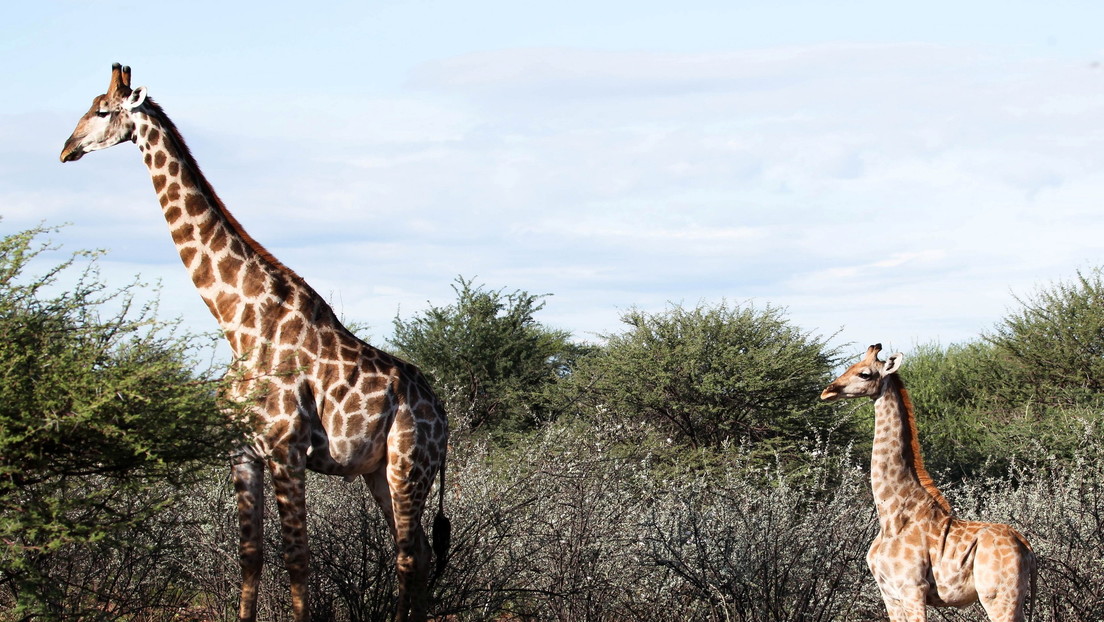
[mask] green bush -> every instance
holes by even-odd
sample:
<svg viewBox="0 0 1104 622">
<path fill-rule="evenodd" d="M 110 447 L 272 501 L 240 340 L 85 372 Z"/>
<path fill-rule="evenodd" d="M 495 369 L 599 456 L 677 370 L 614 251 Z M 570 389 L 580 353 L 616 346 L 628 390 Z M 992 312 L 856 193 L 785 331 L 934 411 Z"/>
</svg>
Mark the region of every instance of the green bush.
<svg viewBox="0 0 1104 622">
<path fill-rule="evenodd" d="M 816 400 L 840 358 L 824 339 L 793 327 L 779 309 L 722 305 L 625 313 L 626 331 L 587 351 L 534 321 L 541 296 L 487 290 L 460 279 L 455 304 L 396 325 L 396 346 L 436 376 L 465 430 L 530 432 L 499 445 L 480 434 L 457 435 L 451 447 L 446 505 L 454 526 L 449 565 L 432 587 L 435 615 L 457 620 L 554 620 L 851 621 L 884 619 L 884 609 L 863 557 L 877 525 L 864 466 L 851 455 L 852 443 L 869 442 L 868 405 L 831 407 Z M 154 307 L 133 310 L 128 288 L 108 292 L 90 267 L 64 292 L 58 280 L 77 257 L 35 278 L 25 269 L 43 250 L 35 230 L 0 239 L 0 594 L 0 620 L 232 619 L 238 599 L 237 518 L 225 470 L 213 468 L 239 430 L 229 425 L 210 377 L 195 372 L 196 339 L 177 335 L 156 320 Z M 1101 414 L 1102 279 L 1097 271 L 1030 298 L 982 340 L 954 346 L 918 345 L 902 373 L 913 397 L 928 465 L 934 473 L 954 471 L 939 483 L 961 517 L 1009 522 L 1027 536 L 1041 560 L 1034 620 L 1093 622 L 1104 617 L 1104 579 L 1099 552 L 1104 545 L 1104 462 Z M 394 605 L 393 543 L 364 483 L 308 474 L 308 516 L 312 550 L 311 591 L 317 617 L 350 622 L 385 619 Z M 288 620 L 287 577 L 283 570 L 276 512 L 269 510 L 260 608 L 264 619 Z M 940 619 L 984 622 L 984 612 L 978 606 L 939 612 Z"/>
<path fill-rule="evenodd" d="M 581 348 L 571 343 L 567 332 L 548 328 L 536 321 L 534 315 L 543 308 L 542 296 L 520 291 L 509 293 L 473 285 L 472 281 L 459 278 L 453 287 L 457 301 L 445 307 L 432 307 L 407 322 L 395 317 L 391 343 L 401 355 L 422 368 L 430 377 L 449 410 L 451 423 L 458 432 L 480 431 L 498 434 L 530 430 L 554 415 L 542 398 L 544 389 L 567 371 Z"/>
<path fill-rule="evenodd" d="M 1014 461 L 1036 461 L 1053 457 L 1068 460 L 1075 456 L 1085 425 L 1099 425 L 1104 417 L 1104 279 L 1099 268 L 1039 290 L 1032 296 L 1018 299 L 1020 306 L 998 322 L 992 331 L 975 341 L 943 347 L 936 344 L 921 345 L 908 355 L 908 365 L 903 374 L 914 402 L 921 439 L 929 468 L 935 473 L 946 472 L 953 478 L 1004 472 Z"/>
<path fill-rule="evenodd" d="M 111 293 L 97 280 L 94 263 L 88 265 L 71 288 L 58 293 L 60 277 L 86 254 L 79 254 L 38 276 L 25 275 L 29 263 L 49 247 L 35 243 L 47 230 L 35 229 L 0 238 L 0 542 L 0 588 L 11 594 L 9 601 L 21 615 L 73 616 L 118 618 L 118 612 L 134 604 L 135 589 L 119 591 L 111 587 L 128 581 L 102 575 L 107 563 L 98 566 L 88 560 L 93 551 L 116 551 L 115 559 L 134 554 L 144 540 L 155 550 L 165 540 L 158 516 L 191 482 L 196 468 L 224 457 L 230 443 L 240 432 L 216 403 L 216 383 L 194 373 L 197 339 L 177 335 L 156 319 L 153 305 L 134 311 L 130 286 Z"/>
<path fill-rule="evenodd" d="M 821 434 L 844 446 L 854 438 L 850 423 L 839 419 L 835 410 L 819 403 L 816 397 L 829 380 L 839 354 L 821 337 L 805 332 L 789 323 L 780 309 L 731 306 L 724 302 L 715 306 L 701 305 L 691 310 L 672 305 L 666 311 L 652 314 L 630 309 L 621 319 L 629 327 L 625 332 L 605 336 L 607 344 L 591 356 L 583 357 L 562 388 L 585 419 L 634 427 L 643 422 L 669 436 L 674 443 L 682 446 L 719 448 L 727 444 L 749 442 L 769 452 L 787 451 Z"/>
<path fill-rule="evenodd" d="M 1026 404 L 1040 404 L 1050 406 L 1104 406 L 1104 277 L 1098 267 L 1087 273 L 1078 272 L 1076 279 L 1042 288 L 1032 296 L 1018 299 L 1021 308 L 1005 317 L 985 339 L 994 346 L 1000 373 L 995 379 L 991 397 L 1013 407 L 1021 407 Z"/>
<path fill-rule="evenodd" d="M 450 453 L 447 505 L 454 527 L 449 566 L 433 587 L 434 615 L 462 621 L 502 620 L 639 621 L 679 620 L 769 622 L 804 620 L 843 622 L 886 619 L 880 596 L 863 558 L 878 526 L 865 470 L 844 449 L 823 447 L 801 458 L 808 467 L 798 475 L 738 447 L 712 453 L 725 459 L 728 469 L 703 471 L 694 462 L 658 467 L 648 447 L 627 453 L 616 429 L 571 425 L 561 420 L 506 448 L 486 442 L 457 444 Z M 1008 522 L 1027 535 L 1041 560 L 1034 621 L 1091 622 L 1104 616 L 1104 571 L 1098 556 L 1104 541 L 1104 440 L 1097 431 L 1086 429 L 1075 462 L 1050 460 L 1047 464 L 943 487 L 961 517 Z M 363 482 L 309 474 L 308 513 L 312 547 L 312 594 L 319 616 L 339 622 L 367 622 L 386 618 L 393 605 L 393 544 Z M 188 590 L 197 620 L 231 618 L 237 604 L 236 510 L 223 473 L 196 484 L 194 493 L 168 511 L 187 527 L 179 534 L 189 551 L 169 561 L 189 568 Z M 276 512 L 268 512 L 266 569 L 261 598 L 263 618 L 278 621 L 289 620 L 286 575 L 282 568 Z M 931 612 L 934 619 L 986 622 L 980 606 Z"/>
</svg>

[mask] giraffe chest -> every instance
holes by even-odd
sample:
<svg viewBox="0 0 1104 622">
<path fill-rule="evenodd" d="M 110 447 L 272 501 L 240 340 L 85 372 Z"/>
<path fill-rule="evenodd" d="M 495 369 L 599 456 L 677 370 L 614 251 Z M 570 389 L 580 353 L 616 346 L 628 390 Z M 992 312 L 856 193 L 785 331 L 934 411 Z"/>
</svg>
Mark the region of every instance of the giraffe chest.
<svg viewBox="0 0 1104 622">
<path fill-rule="evenodd" d="M 397 461 L 421 459 L 429 446 L 447 436 L 447 423 L 435 400 L 427 400 L 424 379 L 414 370 L 332 326 L 306 326 L 282 324 L 273 334 L 274 339 L 254 349 L 258 353 L 245 366 L 254 373 L 258 367 L 275 370 L 263 374 L 269 393 L 262 408 L 270 418 L 281 417 L 291 420 L 300 433 L 287 436 L 304 451 L 307 467 L 318 472 L 352 477 L 372 473 Z M 270 439 L 269 446 L 279 446 L 281 439 Z"/>
</svg>

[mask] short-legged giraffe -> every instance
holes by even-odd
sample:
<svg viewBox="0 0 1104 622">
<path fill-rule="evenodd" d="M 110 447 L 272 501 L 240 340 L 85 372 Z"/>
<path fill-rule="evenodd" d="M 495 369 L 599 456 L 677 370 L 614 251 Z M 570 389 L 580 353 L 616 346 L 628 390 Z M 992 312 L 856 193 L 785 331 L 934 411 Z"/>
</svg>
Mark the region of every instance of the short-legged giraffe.
<svg viewBox="0 0 1104 622">
<path fill-rule="evenodd" d="M 197 290 L 219 323 L 237 357 L 232 395 L 253 405 L 254 434 L 233 455 L 233 473 L 241 530 L 240 554 L 243 574 L 239 619 L 254 621 L 262 560 L 262 524 L 265 465 L 271 473 L 281 524 L 285 564 L 290 575 L 294 620 L 304 622 L 309 619 L 307 578 L 309 549 L 307 544 L 304 469 L 352 478 L 362 475 L 379 505 L 395 539 L 398 582 L 397 620 L 425 620 L 431 552 L 420 520 L 434 479 L 440 474 L 439 507 L 432 532 L 438 572 L 442 570 L 448 546 L 448 520 L 443 513 L 445 464 L 448 430 L 446 414 L 423 375 L 415 367 L 368 345 L 343 327 L 328 304 L 299 276 L 278 261 L 246 233 L 212 190 L 173 123 L 142 88 L 131 90 L 129 68 L 114 64 L 107 93 L 94 98 L 91 108 L 80 120 L 60 155 L 63 163 L 128 140 L 136 143 L 143 155 L 173 240 Z"/>
<path fill-rule="evenodd" d="M 926 618 L 925 605 L 963 607 L 979 600 L 993 622 L 1023 622 L 1025 598 L 1034 587 L 1036 559 L 1027 541 L 1018 531 L 1004 524 L 962 520 L 954 516 L 949 504 L 931 480 L 923 465 L 911 401 L 898 374 L 904 355 L 894 353 L 884 362 L 878 359 L 881 344 L 869 346 L 865 356 L 824 389 L 821 400 L 867 397 L 875 399 L 875 431 L 871 467 L 871 483 L 881 529 L 866 557 L 892 622 L 923 622 Z"/>
</svg>

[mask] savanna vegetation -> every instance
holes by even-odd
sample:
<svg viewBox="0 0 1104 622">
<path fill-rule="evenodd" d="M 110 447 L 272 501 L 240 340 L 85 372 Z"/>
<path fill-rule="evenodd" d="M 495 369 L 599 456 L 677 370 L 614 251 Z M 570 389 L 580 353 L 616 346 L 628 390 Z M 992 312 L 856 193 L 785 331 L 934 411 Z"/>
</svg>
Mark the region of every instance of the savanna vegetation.
<svg viewBox="0 0 1104 622">
<path fill-rule="evenodd" d="M 538 319 L 546 296 L 495 288 L 458 278 L 454 303 L 395 320 L 392 341 L 381 345 L 422 365 L 449 406 L 453 429 L 446 507 L 454 523 L 450 564 L 433 586 L 436 616 L 449 620 L 551 620 L 856 621 L 886 619 L 863 557 L 877 526 L 866 478 L 873 409 L 859 402 L 821 405 L 817 395 L 838 369 L 868 344 L 836 349 L 828 337 L 794 326 L 783 309 L 728 302 L 624 312 L 622 329 L 585 346 Z M 155 307 L 133 308 L 133 284 L 111 291 L 97 277 L 94 259 L 79 254 L 60 265 L 41 268 L 42 229 L 0 240 L 0 541 L 0 620 L 233 620 L 237 596 L 237 526 L 224 454 L 237 430 L 227 423 L 214 374 L 206 372 L 210 337 L 186 335 L 157 320 Z M 902 373 L 915 402 L 927 465 L 960 516 L 1012 523 L 1029 537 L 1041 561 L 1034 620 L 1100 621 L 1104 614 L 1104 429 L 1104 279 L 1094 269 L 1025 297 L 987 333 L 961 345 L 921 344 L 908 353 Z M 363 483 L 309 475 L 313 610 L 317 620 L 385 620 L 391 614 L 394 586 L 391 539 Z M 261 612 L 263 620 L 288 620 L 287 578 L 281 566 L 278 527 L 268 526 Z M 948 620 L 985 620 L 976 607 L 934 614 Z M 73 288 L 60 288 L 60 274 L 80 273 Z"/>
</svg>

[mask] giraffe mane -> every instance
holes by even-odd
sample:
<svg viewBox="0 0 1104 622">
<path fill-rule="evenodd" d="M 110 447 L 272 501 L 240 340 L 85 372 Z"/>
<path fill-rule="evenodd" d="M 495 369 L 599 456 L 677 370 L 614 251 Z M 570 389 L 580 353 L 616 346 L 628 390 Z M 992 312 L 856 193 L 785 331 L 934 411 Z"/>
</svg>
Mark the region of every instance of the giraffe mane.
<svg viewBox="0 0 1104 622">
<path fill-rule="evenodd" d="M 298 274 L 279 260 L 248 233 L 236 218 L 226 207 L 202 172 L 181 133 L 160 105 L 150 97 L 146 97 L 145 104 L 158 119 L 168 135 L 166 138 L 176 142 L 180 156 L 194 173 L 192 181 L 203 195 L 212 203 L 214 208 L 225 220 L 227 224 L 242 240 L 250 248 L 272 267 L 285 275 L 320 301 L 336 320 L 336 316 L 327 302 Z"/>
<path fill-rule="evenodd" d="M 935 502 L 947 512 L 951 512 L 952 510 L 948 501 L 942 494 L 925 468 L 921 451 L 917 426 L 912 403 L 907 390 L 900 379 L 896 377 L 902 405 L 906 413 L 910 438 L 911 463 L 921 485 L 931 496 Z"/>
</svg>

